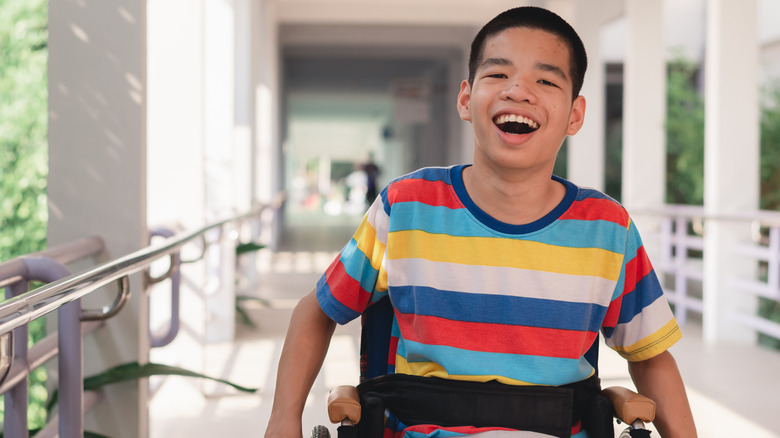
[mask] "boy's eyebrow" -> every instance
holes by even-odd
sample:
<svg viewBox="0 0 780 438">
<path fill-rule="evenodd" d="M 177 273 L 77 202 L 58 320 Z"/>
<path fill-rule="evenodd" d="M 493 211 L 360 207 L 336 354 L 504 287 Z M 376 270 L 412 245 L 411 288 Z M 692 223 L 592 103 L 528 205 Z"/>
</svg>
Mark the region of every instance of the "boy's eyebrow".
<svg viewBox="0 0 780 438">
<path fill-rule="evenodd" d="M 564 80 L 568 80 L 568 78 L 563 70 L 559 67 L 555 65 L 539 62 L 534 65 L 538 69 L 546 72 L 550 72 L 558 76 Z"/>
<path fill-rule="evenodd" d="M 491 58 L 487 58 L 480 64 L 479 68 L 482 68 L 492 66 L 511 66 L 512 62 L 506 58 L 497 58 L 493 57 Z"/>
</svg>

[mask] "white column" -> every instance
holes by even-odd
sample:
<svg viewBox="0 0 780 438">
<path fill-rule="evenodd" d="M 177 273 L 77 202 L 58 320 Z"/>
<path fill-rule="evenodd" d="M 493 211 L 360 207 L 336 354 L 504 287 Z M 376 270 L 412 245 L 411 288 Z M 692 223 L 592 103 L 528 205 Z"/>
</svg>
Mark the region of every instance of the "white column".
<svg viewBox="0 0 780 438">
<path fill-rule="evenodd" d="M 238 199 L 238 189 L 236 175 L 242 173 L 235 140 L 236 90 L 236 19 L 235 0 L 204 0 L 203 52 L 204 96 L 203 109 L 204 113 L 205 193 L 206 222 L 218 220 L 233 212 L 237 213 Z M 225 270 L 222 262 L 231 259 L 232 255 L 225 252 L 234 251 L 228 243 L 220 240 L 220 244 L 210 246 L 205 260 L 208 280 L 204 286 L 204 292 L 206 306 L 205 337 L 207 343 L 229 341 L 233 339 L 235 328 L 235 275 Z"/>
<path fill-rule="evenodd" d="M 642 209 L 658 208 L 665 203 L 666 177 L 665 119 L 666 115 L 666 77 L 665 44 L 663 24 L 663 1 L 625 0 L 625 13 L 627 24 L 627 44 L 624 68 L 623 129 L 622 156 L 622 189 L 621 200 L 631 213 L 641 234 L 645 236 L 660 232 L 660 223 L 655 217 L 641 216 Z M 645 238 L 645 248 L 651 261 L 660 260 L 658 242 Z"/>
<path fill-rule="evenodd" d="M 206 224 L 206 186 L 204 125 L 205 127 L 204 94 L 204 0 L 147 0 L 148 78 L 148 219 L 150 227 L 174 227 L 173 231 L 194 230 Z M 181 328 L 173 342 L 164 348 L 157 348 L 150 352 L 151 361 L 185 368 L 198 372 L 205 372 L 206 358 L 205 337 L 206 305 L 203 289 L 207 280 L 205 262 L 181 264 L 180 313 Z M 167 327 L 171 317 L 171 285 L 169 280 L 150 286 L 147 292 L 150 300 L 150 326 L 156 332 Z M 183 259 L 189 260 L 198 259 L 200 244 L 196 242 L 183 247 Z M 153 406 L 149 417 L 151 433 L 155 434 L 159 422 Z M 167 260 L 154 265 L 156 276 L 167 264 Z"/>
<path fill-rule="evenodd" d="M 189 230 L 205 225 L 204 141 L 203 136 L 204 116 L 204 76 L 202 72 L 204 61 L 202 46 L 204 9 L 202 0 L 148 0 L 147 24 L 148 54 L 148 155 L 148 218 L 150 227 L 177 223 Z"/>
<path fill-rule="evenodd" d="M 759 110 L 757 76 L 758 72 L 757 11 L 756 0 L 735 1 L 727 0 L 708 1 L 706 71 L 705 191 L 705 209 L 708 215 L 725 215 L 753 211 L 758 208 L 759 190 Z M 747 342 L 755 340 L 755 334 L 735 323 L 731 316 L 734 311 L 750 313 L 755 312 L 756 302 L 750 295 L 735 292 L 730 282 L 736 275 L 749 277 L 755 274 L 755 264 L 733 254 L 735 243 L 749 240 L 750 224 L 709 221 L 705 230 L 704 337 L 709 343 L 730 338 Z"/>
<path fill-rule="evenodd" d="M 622 201 L 630 210 L 662 206 L 665 201 L 665 167 L 666 163 L 665 144 L 666 84 L 665 49 L 663 27 L 663 1 L 635 1 L 629 0 L 625 2 L 628 35 L 624 74 L 623 150 L 622 163 Z"/>
<path fill-rule="evenodd" d="M 251 51 L 252 55 L 251 72 L 252 90 L 251 94 L 252 134 L 252 199 L 261 203 L 269 203 L 284 187 L 282 145 L 280 130 L 281 121 L 280 86 L 279 74 L 280 64 L 280 56 L 277 32 L 278 25 L 274 0 L 258 0 L 251 2 L 252 25 L 251 30 Z M 271 234 L 269 244 L 275 248 L 280 223 L 278 215 L 270 219 L 268 230 Z"/>
<path fill-rule="evenodd" d="M 568 179 L 581 186 L 603 190 L 605 183 L 605 86 L 605 70 L 600 58 L 600 33 L 603 22 L 602 11 L 589 5 L 578 6 L 575 20 L 570 22 L 582 39 L 588 55 L 589 64 L 581 94 L 586 100 L 585 122 L 579 133 L 568 138 L 567 155 L 567 161 Z"/>
<path fill-rule="evenodd" d="M 147 234 L 146 217 L 146 0 L 128 0 L 121 2 L 78 2 L 52 1 L 49 6 L 49 175 L 48 192 L 50 208 L 49 217 L 48 244 L 54 245 L 91 235 L 103 237 L 107 249 L 100 261 L 118 257 L 145 247 Z M 142 291 L 141 274 L 131 277 L 132 296 L 126 307 L 95 334 L 84 340 L 85 376 L 122 363 L 147 361 L 148 350 L 146 297 Z M 147 399 L 147 382 L 142 380 L 112 385 L 104 389 L 105 399 L 87 416 L 86 429 L 117 438 L 148 436 Z M 115 286 L 82 300 L 85 307 L 99 308 L 110 304 L 116 293 Z"/>
</svg>

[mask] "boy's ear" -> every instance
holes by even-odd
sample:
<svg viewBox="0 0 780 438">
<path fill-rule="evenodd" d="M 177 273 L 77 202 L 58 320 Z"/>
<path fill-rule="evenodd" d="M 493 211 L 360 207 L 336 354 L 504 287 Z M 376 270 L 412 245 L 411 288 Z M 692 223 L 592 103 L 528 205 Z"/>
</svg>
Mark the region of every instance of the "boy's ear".
<svg viewBox="0 0 780 438">
<path fill-rule="evenodd" d="M 585 116 L 586 102 L 584 96 L 579 96 L 572 102 L 572 108 L 570 113 L 569 124 L 567 132 L 567 135 L 573 135 L 577 133 L 583 125 Z"/>
<path fill-rule="evenodd" d="M 458 95 L 457 104 L 457 108 L 461 119 L 465 121 L 471 121 L 470 106 L 470 96 L 471 88 L 467 80 L 462 81 L 460 91 Z"/>
</svg>

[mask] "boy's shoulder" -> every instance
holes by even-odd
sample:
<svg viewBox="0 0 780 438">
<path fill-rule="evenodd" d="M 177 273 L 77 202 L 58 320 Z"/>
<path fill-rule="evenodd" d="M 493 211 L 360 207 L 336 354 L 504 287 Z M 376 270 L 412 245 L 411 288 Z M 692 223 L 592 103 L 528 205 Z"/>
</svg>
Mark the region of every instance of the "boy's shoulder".
<svg viewBox="0 0 780 438">
<path fill-rule="evenodd" d="M 429 193 L 432 187 L 448 187 L 452 186 L 452 169 L 458 166 L 443 166 L 441 167 L 427 167 L 416 170 L 396 178 L 388 184 L 383 194 L 385 197 L 390 198 L 391 202 L 394 196 L 412 191 L 422 190 Z"/>
<path fill-rule="evenodd" d="M 458 167 L 456 164 L 452 166 L 435 166 L 420 168 L 404 175 L 398 177 L 389 184 L 391 185 L 398 182 L 411 180 L 434 181 L 441 181 L 447 183 L 451 183 L 451 172 L 453 168 Z"/>
<path fill-rule="evenodd" d="M 628 226 L 630 222 L 630 215 L 624 206 L 612 197 L 596 189 L 583 187 L 578 187 L 577 192 L 570 213 L 576 216 L 591 219 L 591 220 L 600 219 L 618 223 L 624 226 Z"/>
</svg>

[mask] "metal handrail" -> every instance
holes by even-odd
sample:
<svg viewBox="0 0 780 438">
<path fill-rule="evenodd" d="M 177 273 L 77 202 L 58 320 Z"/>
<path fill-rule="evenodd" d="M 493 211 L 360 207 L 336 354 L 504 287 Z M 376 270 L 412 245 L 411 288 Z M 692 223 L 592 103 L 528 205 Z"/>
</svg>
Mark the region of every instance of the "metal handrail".
<svg viewBox="0 0 780 438">
<path fill-rule="evenodd" d="M 25 259 L 43 257 L 55 260 L 62 264 L 66 264 L 84 257 L 94 255 L 103 251 L 104 247 L 104 242 L 100 237 L 92 236 L 46 249 L 42 251 L 21 256 L 0 264 L 0 288 L 4 287 L 21 280 L 23 276 L 20 273 L 26 272 Z"/>
<path fill-rule="evenodd" d="M 187 243 L 212 230 L 219 229 L 229 223 L 242 221 L 260 214 L 267 207 L 259 206 L 246 213 L 216 222 L 178 237 L 174 236 L 157 245 L 150 246 L 115 260 L 105 263 L 83 273 L 68 277 L 41 287 L 8 300 L 0 304 L 0 335 L 11 331 L 47 314 L 100 288 L 121 278 L 141 271 L 154 261 L 176 251 Z"/>
</svg>

